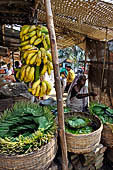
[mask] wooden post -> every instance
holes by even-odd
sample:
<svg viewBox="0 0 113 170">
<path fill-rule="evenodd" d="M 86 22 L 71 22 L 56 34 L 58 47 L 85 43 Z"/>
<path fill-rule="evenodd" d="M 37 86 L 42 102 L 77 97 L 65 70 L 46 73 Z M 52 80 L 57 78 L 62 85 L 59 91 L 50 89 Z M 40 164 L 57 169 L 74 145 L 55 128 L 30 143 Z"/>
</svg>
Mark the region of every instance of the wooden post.
<svg viewBox="0 0 113 170">
<path fill-rule="evenodd" d="M 104 77 L 105 71 L 106 60 L 107 54 L 107 27 L 106 29 L 105 42 L 104 55 L 104 59 L 102 71 L 102 75 L 100 87 L 100 91 L 99 100 L 99 104 L 101 101 L 101 93 L 103 86 Z"/>
<path fill-rule="evenodd" d="M 62 154 L 62 170 L 68 170 L 68 166 L 67 153 L 67 148 L 65 136 L 64 125 L 64 117 L 63 102 L 61 86 L 60 77 L 59 69 L 59 65 L 57 49 L 56 38 L 54 29 L 53 18 L 51 7 L 51 4 L 50 0 L 44 0 L 45 5 L 46 9 L 46 13 L 48 29 L 50 38 L 51 45 L 51 49 L 53 62 L 54 73 L 55 81 L 55 85 L 57 101 L 58 116 L 59 132 L 61 146 Z"/>
<path fill-rule="evenodd" d="M 86 73 L 86 69 L 87 59 L 87 48 L 86 44 L 87 46 L 86 41 L 85 39 L 85 55 L 84 68 L 84 73 Z"/>
</svg>

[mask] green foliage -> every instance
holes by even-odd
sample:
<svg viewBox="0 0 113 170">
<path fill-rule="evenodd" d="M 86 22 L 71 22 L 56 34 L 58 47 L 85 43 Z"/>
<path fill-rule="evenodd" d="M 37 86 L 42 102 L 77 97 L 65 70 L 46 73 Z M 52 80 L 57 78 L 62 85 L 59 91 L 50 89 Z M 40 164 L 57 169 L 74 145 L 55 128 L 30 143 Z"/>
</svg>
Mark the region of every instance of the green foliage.
<svg viewBox="0 0 113 170">
<path fill-rule="evenodd" d="M 49 109 L 45 108 L 33 103 L 27 102 L 29 103 L 16 103 L 11 110 L 6 110 L 0 119 L 0 152 L 6 154 L 11 155 L 27 153 L 36 150 L 50 141 L 50 140 L 54 135 L 56 131 L 56 124 L 53 116 Z"/>
<path fill-rule="evenodd" d="M 75 117 L 76 116 L 66 119 L 66 121 L 65 121 L 67 126 L 71 127 L 72 128 L 76 128 L 76 129 L 84 127 L 88 125 L 91 121 L 91 120 L 87 118 Z"/>
<path fill-rule="evenodd" d="M 113 109 L 111 109 L 105 105 L 100 104 L 93 102 L 91 104 L 90 102 L 89 110 L 91 114 L 94 114 L 98 116 L 102 121 L 104 123 L 109 122 L 107 123 L 113 124 Z"/>
<path fill-rule="evenodd" d="M 73 116 L 71 117 L 66 119 L 65 122 L 65 130 L 67 133 L 78 134 L 87 134 L 93 132 L 93 127 L 91 125 L 91 120 L 87 118 L 78 116 Z"/>
</svg>

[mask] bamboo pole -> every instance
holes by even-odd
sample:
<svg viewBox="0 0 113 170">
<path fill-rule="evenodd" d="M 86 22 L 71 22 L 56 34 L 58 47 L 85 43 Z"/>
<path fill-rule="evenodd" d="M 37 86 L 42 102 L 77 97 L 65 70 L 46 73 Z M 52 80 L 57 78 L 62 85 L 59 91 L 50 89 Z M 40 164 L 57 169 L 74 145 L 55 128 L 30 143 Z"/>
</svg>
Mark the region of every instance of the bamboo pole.
<svg viewBox="0 0 113 170">
<path fill-rule="evenodd" d="M 58 117 L 59 131 L 60 141 L 62 153 L 62 170 L 68 170 L 68 166 L 67 153 L 67 148 L 65 136 L 64 127 L 64 118 L 63 101 L 61 89 L 60 75 L 59 70 L 59 65 L 57 49 L 56 38 L 54 28 L 53 17 L 51 8 L 51 4 L 50 0 L 44 0 L 45 5 L 46 9 L 46 13 L 48 29 L 50 38 L 51 45 L 51 49 L 53 62 L 54 73 L 55 81 L 55 85 L 57 101 Z"/>
<path fill-rule="evenodd" d="M 101 97 L 102 97 L 101 93 L 102 91 L 104 78 L 105 70 L 106 61 L 107 55 L 107 28 L 106 28 L 105 41 L 104 55 L 104 61 L 102 71 L 102 75 L 100 87 L 100 91 L 99 100 L 99 104 L 101 101 Z"/>
</svg>

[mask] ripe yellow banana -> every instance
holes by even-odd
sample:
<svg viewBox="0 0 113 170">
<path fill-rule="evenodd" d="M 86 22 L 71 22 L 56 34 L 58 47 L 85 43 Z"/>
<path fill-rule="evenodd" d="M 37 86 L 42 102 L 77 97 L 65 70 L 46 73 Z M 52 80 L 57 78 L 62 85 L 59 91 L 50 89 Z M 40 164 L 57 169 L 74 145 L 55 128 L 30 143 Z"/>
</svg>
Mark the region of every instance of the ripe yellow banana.
<svg viewBox="0 0 113 170">
<path fill-rule="evenodd" d="M 43 58 L 43 63 L 46 64 L 48 62 L 46 54 Z"/>
<path fill-rule="evenodd" d="M 36 91 L 35 96 L 39 96 L 40 94 L 40 85 L 38 85 L 36 89 Z"/>
<path fill-rule="evenodd" d="M 25 50 L 31 49 L 33 46 L 29 44 L 29 45 L 24 46 L 22 47 L 22 51 Z"/>
<path fill-rule="evenodd" d="M 46 50 L 48 50 L 48 45 L 45 39 L 44 38 L 42 42 L 45 49 Z"/>
<path fill-rule="evenodd" d="M 52 62 L 52 57 L 50 52 L 48 51 L 46 51 L 46 55 L 47 55 L 49 60 Z"/>
<path fill-rule="evenodd" d="M 34 45 L 37 45 L 41 43 L 42 42 L 42 38 L 39 38 L 35 40 Z"/>
<path fill-rule="evenodd" d="M 46 63 L 43 67 L 42 72 L 41 70 L 41 75 L 44 75 L 46 73 L 47 69 L 47 65 Z"/>
<path fill-rule="evenodd" d="M 34 25 L 32 25 L 29 30 L 29 32 L 31 32 L 35 30 L 36 30 L 36 26 Z"/>
<path fill-rule="evenodd" d="M 46 94 L 47 87 L 45 82 L 43 80 L 41 84 L 41 85 L 43 92 L 43 94 Z"/>
<path fill-rule="evenodd" d="M 20 79 L 20 72 L 19 70 L 16 74 L 16 78 L 19 79 Z"/>
<path fill-rule="evenodd" d="M 52 89 L 51 83 L 45 80 L 44 80 L 46 84 L 47 87 L 46 94 L 49 95 Z"/>
<path fill-rule="evenodd" d="M 41 37 L 42 34 L 40 30 L 37 30 L 37 36 L 40 37 Z"/>
<path fill-rule="evenodd" d="M 24 37 L 25 40 L 28 40 L 29 38 L 29 34 L 26 34 Z"/>
<path fill-rule="evenodd" d="M 31 92 L 32 92 L 32 88 L 28 88 L 28 91 Z"/>
<path fill-rule="evenodd" d="M 35 36 L 33 36 L 30 40 L 30 44 L 33 44 L 34 42 L 37 38 L 36 34 Z"/>
<path fill-rule="evenodd" d="M 38 24 L 37 29 L 41 31 L 42 29 L 41 25 L 39 25 Z"/>
<path fill-rule="evenodd" d="M 27 65 L 25 65 L 21 68 L 20 75 L 20 80 L 23 81 L 25 76 L 25 73 Z"/>
<path fill-rule="evenodd" d="M 48 63 L 47 63 L 51 70 L 53 70 L 53 66 L 52 62 L 48 61 Z"/>
<path fill-rule="evenodd" d="M 33 31 L 29 33 L 29 37 L 32 37 L 36 35 L 36 31 Z"/>
<path fill-rule="evenodd" d="M 41 65 L 41 59 L 37 54 L 36 61 L 36 65 L 39 66 Z"/>
<path fill-rule="evenodd" d="M 36 91 L 36 87 L 35 89 L 32 89 L 32 95 L 35 95 Z"/>
<path fill-rule="evenodd" d="M 28 56 L 26 60 L 26 61 L 27 66 L 30 62 L 30 60 L 35 54 L 35 53 L 32 53 L 28 54 Z"/>
<path fill-rule="evenodd" d="M 42 58 L 42 60 L 45 55 L 46 57 L 46 50 L 45 49 L 41 47 L 40 49 Z"/>
<path fill-rule="evenodd" d="M 28 33 L 30 28 L 30 26 L 28 25 L 24 25 L 22 28 L 23 35 Z"/>
<path fill-rule="evenodd" d="M 37 54 L 37 53 L 30 59 L 30 63 L 31 65 L 35 63 L 36 62 Z"/>
<path fill-rule="evenodd" d="M 48 45 L 50 48 L 50 40 L 49 35 L 45 35 L 45 38 Z"/>
<path fill-rule="evenodd" d="M 21 46 L 25 46 L 29 44 L 30 43 L 29 40 L 23 42 L 19 45 Z"/>
<path fill-rule="evenodd" d="M 23 34 L 21 30 L 20 34 L 20 38 L 22 41 Z"/>
<path fill-rule="evenodd" d="M 28 65 L 26 69 L 25 76 L 27 80 L 28 78 L 29 72 L 31 68 L 29 65 Z"/>
<path fill-rule="evenodd" d="M 33 67 L 32 66 L 29 72 L 28 79 L 32 81 L 34 80 L 34 76 L 35 68 Z"/>
<path fill-rule="evenodd" d="M 36 49 L 29 49 L 28 51 L 29 55 L 30 53 L 34 53 L 38 52 L 38 48 L 34 48 Z"/>
<path fill-rule="evenodd" d="M 40 79 L 37 80 L 37 81 L 33 83 L 32 88 L 33 89 L 37 87 L 37 85 L 38 87 L 40 83 Z"/>
<path fill-rule="evenodd" d="M 23 58 L 26 59 L 28 55 L 28 51 L 25 51 L 23 55 Z"/>
</svg>

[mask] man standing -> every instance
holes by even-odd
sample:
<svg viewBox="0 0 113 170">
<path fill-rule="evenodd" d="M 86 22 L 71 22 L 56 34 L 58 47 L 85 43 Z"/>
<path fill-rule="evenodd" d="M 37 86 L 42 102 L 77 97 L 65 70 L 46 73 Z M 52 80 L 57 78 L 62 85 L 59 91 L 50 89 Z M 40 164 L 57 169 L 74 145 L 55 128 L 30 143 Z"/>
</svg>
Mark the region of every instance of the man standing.
<svg viewBox="0 0 113 170">
<path fill-rule="evenodd" d="M 65 91 L 68 92 L 68 90 L 71 84 L 75 77 L 75 74 L 70 65 L 66 65 L 66 70 L 68 71 L 67 80 Z"/>
</svg>

